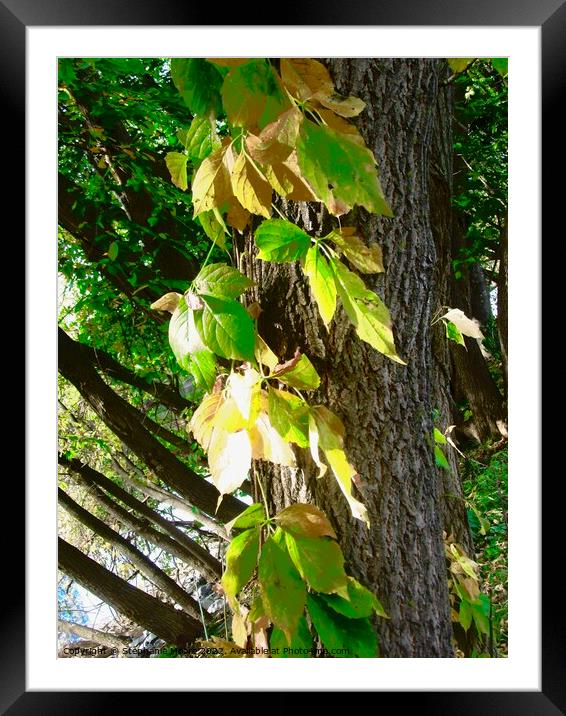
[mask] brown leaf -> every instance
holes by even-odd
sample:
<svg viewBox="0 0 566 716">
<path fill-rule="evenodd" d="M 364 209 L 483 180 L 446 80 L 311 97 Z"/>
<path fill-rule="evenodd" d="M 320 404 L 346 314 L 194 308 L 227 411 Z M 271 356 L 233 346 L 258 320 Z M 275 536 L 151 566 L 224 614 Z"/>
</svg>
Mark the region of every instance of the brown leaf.
<svg viewBox="0 0 566 716">
<path fill-rule="evenodd" d="M 175 292 L 169 292 L 151 304 L 150 307 L 153 310 L 158 310 L 167 311 L 173 314 L 179 303 L 179 299 L 183 296 Z"/>
<path fill-rule="evenodd" d="M 250 213 L 245 209 L 241 205 L 237 199 L 233 197 L 229 204 L 226 220 L 229 225 L 237 230 L 241 233 L 244 231 L 250 220 Z"/>
<path fill-rule="evenodd" d="M 284 509 L 275 516 L 275 520 L 284 530 L 297 535 L 307 537 L 318 537 L 327 536 L 337 539 L 336 533 L 325 514 L 319 509 L 313 505 L 298 503 Z"/>
<path fill-rule="evenodd" d="M 257 320 L 259 317 L 262 311 L 260 304 L 256 301 L 255 301 L 247 307 L 248 314 L 249 314 L 252 319 Z"/>
<path fill-rule="evenodd" d="M 277 364 L 274 368 L 272 372 L 272 376 L 279 375 L 286 373 L 293 369 L 297 364 L 301 357 L 301 353 L 299 348 L 297 348 L 293 357 L 283 363 Z"/>
<path fill-rule="evenodd" d="M 271 164 L 284 161 L 294 149 L 303 117 L 302 113 L 295 106 L 280 115 L 276 121 L 269 124 L 263 129 L 259 136 L 249 135 L 246 140 L 246 145 L 253 159 L 261 164 Z"/>
</svg>

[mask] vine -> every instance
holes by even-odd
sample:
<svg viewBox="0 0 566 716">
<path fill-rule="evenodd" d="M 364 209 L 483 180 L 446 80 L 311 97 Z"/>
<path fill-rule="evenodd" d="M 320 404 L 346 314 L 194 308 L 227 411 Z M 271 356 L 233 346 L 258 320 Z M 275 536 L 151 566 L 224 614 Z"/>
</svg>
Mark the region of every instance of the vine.
<svg viewBox="0 0 566 716">
<path fill-rule="evenodd" d="M 360 114 L 366 105 L 358 98 L 339 95 L 324 64 L 312 59 L 208 59 L 192 58 L 171 60 L 171 77 L 195 118 L 176 134 L 184 150 L 167 154 L 166 161 L 174 185 L 188 190 L 188 166 L 193 170 L 191 189 L 194 214 L 213 246 L 197 276 L 184 294 L 168 293 L 151 306 L 156 310 L 170 310 L 169 341 L 179 365 L 191 374 L 205 395 L 188 426 L 207 454 L 211 478 L 220 493 L 219 502 L 245 482 L 254 459 L 285 466 L 297 465 L 292 445 L 309 450 L 321 479 L 330 468 L 354 517 L 370 525 L 366 508 L 352 493 L 359 476 L 344 451 L 344 427 L 339 417 L 324 405 L 311 405 L 304 394 L 318 389 L 320 378 L 309 358 L 298 349 L 292 359 L 281 362 L 257 331 L 258 304 L 245 308 L 240 298 L 254 283 L 237 269 L 237 236 L 250 227 L 252 215 L 262 219 L 254 234 L 258 260 L 275 263 L 300 262 L 326 329 L 331 325 L 339 301 L 360 338 L 395 362 L 404 364 L 396 350 L 388 308 L 353 269 L 365 275 L 384 271 L 380 246 L 365 244 L 356 226 L 341 226 L 340 217 L 359 205 L 376 214 L 392 216 L 380 186 L 375 159 L 350 119 Z M 313 645 L 312 628 L 330 653 L 347 644 L 351 656 L 376 656 L 378 647 L 370 615 L 387 616 L 376 597 L 344 571 L 344 558 L 327 517 L 313 505 L 294 504 L 271 516 L 266 503 L 250 505 L 229 527 L 237 533 L 228 548 L 222 585 L 232 610 L 232 640 L 237 647 L 263 649 L 275 655 L 309 655 Z M 313 237 L 289 220 L 273 201 L 273 192 L 290 201 L 322 202 L 337 224 L 325 237 Z M 225 251 L 231 263 L 207 263 L 215 245 Z M 210 645 L 230 644 L 217 638 Z"/>
</svg>

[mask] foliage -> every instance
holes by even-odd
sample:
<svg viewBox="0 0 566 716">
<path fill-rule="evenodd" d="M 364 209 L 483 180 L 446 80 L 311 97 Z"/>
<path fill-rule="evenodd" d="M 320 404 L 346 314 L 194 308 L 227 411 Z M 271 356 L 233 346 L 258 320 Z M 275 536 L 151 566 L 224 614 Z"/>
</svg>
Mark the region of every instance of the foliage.
<svg viewBox="0 0 566 716">
<path fill-rule="evenodd" d="M 507 446 L 498 452 L 493 453 L 485 448 L 479 448 L 476 452 L 469 455 L 461 465 L 464 495 L 467 503 L 468 517 L 473 536 L 479 568 L 481 590 L 491 599 L 492 642 L 486 645 L 491 648 L 492 656 L 505 656 L 507 652 L 507 492 L 508 485 L 507 462 Z"/>
<path fill-rule="evenodd" d="M 226 555 L 226 570 L 222 579 L 223 588 L 233 611 L 232 631 L 234 643 L 239 649 L 236 653 L 261 653 L 269 641 L 267 652 L 274 657 L 305 657 L 316 653 L 312 632 L 318 635 L 326 652 L 336 657 L 373 657 L 377 655 L 377 641 L 370 619 L 373 613 L 386 618 L 383 608 L 375 596 L 344 571 L 344 559 L 333 528 L 324 514 L 313 505 L 296 503 L 284 509 L 272 518 L 268 518 L 261 504 L 252 504 L 232 524 L 232 530 L 243 530 L 232 539 Z M 236 599 L 249 582 L 250 587 L 245 599 L 253 605 L 249 609 Z M 257 571 L 257 579 L 252 579 Z"/>
<path fill-rule="evenodd" d="M 507 205 L 507 99 L 506 62 L 494 57 L 491 61 L 477 60 L 467 65 L 455 79 L 457 129 L 454 147 L 461 164 L 455 178 L 455 194 L 453 202 L 465 220 L 466 230 L 466 242 L 459 256 L 454 259 L 455 276 L 461 275 L 462 266 L 478 262 L 491 272 L 496 270 L 494 264 L 497 260 L 500 235 L 505 221 Z"/>
</svg>

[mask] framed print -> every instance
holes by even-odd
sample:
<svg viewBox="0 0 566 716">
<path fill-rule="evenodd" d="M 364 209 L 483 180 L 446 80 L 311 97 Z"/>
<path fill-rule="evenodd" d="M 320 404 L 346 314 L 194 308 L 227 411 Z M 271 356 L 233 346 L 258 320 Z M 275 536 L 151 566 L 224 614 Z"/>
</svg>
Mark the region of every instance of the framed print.
<svg viewBox="0 0 566 716">
<path fill-rule="evenodd" d="M 208 25 L 211 13 L 176 6 L 167 0 L 158 4 L 121 2 L 118 6 L 77 2 L 62 5 L 56 2 L 1 0 L 2 89 L 8 110 L 4 118 L 6 149 L 13 157 L 6 163 L 7 214 L 13 214 L 16 206 L 22 206 L 23 186 L 10 179 L 15 168 L 23 166 L 23 147 L 25 146 L 26 202 L 26 467 L 25 497 L 20 482 L 9 476 L 9 506 L 26 503 L 25 532 L 18 534 L 18 540 L 10 540 L 11 565 L 16 571 L 6 580 L 9 604 L 1 616 L 6 655 L 2 667 L 1 705 L 3 713 L 63 712 L 74 709 L 116 708 L 116 696 L 123 705 L 134 691 L 379 691 L 381 697 L 402 698 L 428 714 L 561 714 L 566 708 L 563 676 L 564 650 L 560 634 L 563 634 L 557 588 L 550 587 L 551 574 L 556 583 L 556 566 L 560 562 L 557 536 L 550 537 L 551 521 L 543 529 L 539 507 L 542 507 L 539 427 L 541 198 L 549 221 L 555 207 L 561 205 L 557 195 L 559 183 L 544 181 L 544 193 L 540 194 L 540 149 L 536 137 L 542 128 L 538 109 L 541 98 L 547 139 L 541 150 L 547 154 L 545 168 L 555 164 L 560 134 L 554 124 L 560 116 L 556 103 L 564 90 L 564 42 L 566 11 L 558 0 L 527 6 L 515 1 L 496 5 L 482 2 L 480 5 L 458 4 L 448 8 L 439 3 L 394 3 L 368 8 L 357 2 L 348 7 L 325 3 L 320 8 L 309 5 L 300 11 L 286 11 L 285 24 L 275 26 L 229 24 L 233 9 L 226 13 L 226 25 Z M 107 58 L 118 62 L 126 58 L 205 58 L 210 53 L 219 56 L 216 64 L 212 59 L 205 68 L 211 79 L 204 99 L 186 92 L 185 74 L 194 70 L 178 62 L 173 65 L 172 106 L 183 107 L 183 100 L 196 116 L 213 110 L 215 85 L 234 71 L 222 59 L 243 55 L 247 61 L 255 53 L 262 59 L 276 53 L 282 58 L 382 58 L 386 69 L 389 59 L 450 57 L 452 60 L 468 53 L 480 59 L 495 54 L 509 59 L 509 235 L 517 237 L 509 250 L 509 392 L 508 393 L 510 474 L 509 495 L 509 653 L 496 654 L 491 626 L 482 629 L 481 615 L 470 612 L 470 624 L 484 635 L 481 649 L 463 639 L 459 656 L 492 658 L 451 659 L 440 637 L 429 645 L 426 642 L 426 630 L 415 627 L 411 631 L 413 646 L 395 647 L 393 626 L 383 640 L 383 649 L 393 657 L 378 661 L 369 657 L 368 636 L 360 633 L 353 655 L 361 657 L 355 664 L 351 661 L 337 662 L 336 659 L 297 661 L 292 659 L 225 662 L 197 659 L 189 668 L 181 659 L 63 659 L 57 651 L 57 618 L 61 614 L 57 603 L 57 555 L 74 577 L 66 585 L 71 591 L 74 580 L 104 595 L 102 584 L 111 574 L 108 563 L 78 554 L 79 550 L 61 539 L 57 545 L 56 481 L 54 481 L 57 411 L 66 410 L 73 422 L 73 410 L 62 408 L 55 392 L 57 390 L 57 360 L 60 372 L 73 385 L 96 413 L 96 403 L 111 399 L 104 392 L 113 381 L 125 380 L 118 364 L 101 367 L 103 338 L 92 349 L 91 372 L 80 373 L 80 342 L 60 336 L 58 345 L 55 341 L 55 317 L 58 315 L 57 273 L 66 270 L 55 269 L 58 210 L 63 233 L 87 224 L 92 226 L 93 247 L 99 235 L 109 231 L 106 219 L 88 215 L 88 207 L 73 215 L 76 204 L 83 200 L 71 186 L 72 200 L 62 201 L 62 192 L 72 183 L 71 169 L 59 181 L 58 195 L 53 172 L 57 161 L 57 109 L 56 77 L 60 58 L 85 58 L 84 72 L 88 74 L 92 58 Z M 103 500 L 115 519 L 135 532 L 143 523 L 132 516 L 146 509 L 148 520 L 155 519 L 149 506 L 158 493 L 163 497 L 163 484 L 169 479 L 179 503 L 200 505 L 201 520 L 196 520 L 201 542 L 175 536 L 171 530 L 172 519 L 175 526 L 188 524 L 181 520 L 174 503 L 165 518 L 160 512 L 153 527 L 144 527 L 146 551 L 141 539 L 133 545 L 115 528 L 104 527 L 99 512 L 85 513 L 84 505 L 76 504 L 65 483 L 58 499 L 63 502 L 65 514 L 71 514 L 84 525 L 120 550 L 128 550 L 127 598 L 132 605 L 146 592 L 139 585 L 158 583 L 168 596 L 167 604 L 148 594 L 146 632 L 158 633 L 149 626 L 160 621 L 160 608 L 169 608 L 161 623 L 175 624 L 162 642 L 168 646 L 185 630 L 190 630 L 201 618 L 207 635 L 205 618 L 200 595 L 196 601 L 185 594 L 183 588 L 177 591 L 170 576 L 174 568 L 162 561 L 154 572 L 150 563 L 157 552 L 149 550 L 148 543 L 175 549 L 179 559 L 192 550 L 198 563 L 208 569 L 211 583 L 221 582 L 218 567 L 225 558 L 220 546 L 196 549 L 200 545 L 220 544 L 224 533 L 218 537 L 216 522 L 206 516 L 221 514 L 221 523 L 230 523 L 250 503 L 258 505 L 265 519 L 243 529 L 260 530 L 254 564 L 259 561 L 260 600 L 269 627 L 250 627 L 247 615 L 250 602 L 243 612 L 243 644 L 257 646 L 263 637 L 267 648 L 277 641 L 274 635 L 277 628 L 282 634 L 282 645 L 301 645 L 285 634 L 286 615 L 275 617 L 276 609 L 269 606 L 267 567 L 261 568 L 265 546 L 274 550 L 273 560 L 280 559 L 275 535 L 280 534 L 292 573 L 307 586 L 288 588 L 308 593 L 303 600 L 301 621 L 313 632 L 315 643 L 327 651 L 333 637 L 324 632 L 328 613 L 341 615 L 336 624 L 344 625 L 347 618 L 357 619 L 355 629 L 368 617 L 365 612 L 361 615 L 338 612 L 341 589 L 359 589 L 359 594 L 367 594 L 361 582 L 363 560 L 358 565 L 354 548 L 351 553 L 346 552 L 347 577 L 340 549 L 336 547 L 334 525 L 339 524 L 341 514 L 355 519 L 358 551 L 363 551 L 363 536 L 370 520 L 374 524 L 379 511 L 370 514 L 357 498 L 366 494 L 352 462 L 357 454 L 360 462 L 367 460 L 363 449 L 352 444 L 352 460 L 344 447 L 344 435 L 348 446 L 348 424 L 345 432 L 340 420 L 330 416 L 334 413 L 318 405 L 309 408 L 303 433 L 296 427 L 282 428 L 277 407 L 277 400 L 300 410 L 293 401 L 302 400 L 321 385 L 320 377 L 333 374 L 328 364 L 333 357 L 323 351 L 310 361 L 302 347 L 288 346 L 275 330 L 263 344 L 272 353 L 268 344 L 275 347 L 274 363 L 263 370 L 261 356 L 271 362 L 271 358 L 264 353 L 257 357 L 255 333 L 249 336 L 241 328 L 244 323 L 257 331 L 262 325 L 261 313 L 254 314 L 252 299 L 246 304 L 248 312 L 242 308 L 237 296 L 216 291 L 212 278 L 198 279 L 196 269 L 189 289 L 182 285 L 182 261 L 189 267 L 191 256 L 182 252 L 167 265 L 166 251 L 154 249 L 156 241 L 164 243 L 167 236 L 175 236 L 175 221 L 168 220 L 164 211 L 148 211 L 142 200 L 141 178 L 133 195 L 134 175 L 123 169 L 137 155 L 153 162 L 150 145 L 145 145 L 140 132 L 135 147 L 124 135 L 117 144 L 127 164 L 116 163 L 112 169 L 106 155 L 105 141 L 115 141 L 109 138 L 100 106 L 97 104 L 84 132 L 70 128 L 67 151 L 71 157 L 74 146 L 83 142 L 85 150 L 94 155 L 91 166 L 112 174 L 114 200 L 111 207 L 95 199 L 96 212 L 106 212 L 112 226 L 108 246 L 95 258 L 118 296 L 120 289 L 131 300 L 144 302 L 142 312 L 161 311 L 160 334 L 170 339 L 174 357 L 182 364 L 186 356 L 179 358 L 179 341 L 175 337 L 174 323 L 184 311 L 195 322 L 193 329 L 201 342 L 189 355 L 215 354 L 222 381 L 210 374 L 208 363 L 196 368 L 193 359 L 184 364 L 192 378 L 183 384 L 175 397 L 163 392 L 152 402 L 138 397 L 121 417 L 105 424 L 116 439 L 111 448 L 125 444 L 124 459 L 135 466 L 141 459 L 158 478 L 140 493 L 140 483 L 124 475 L 121 487 L 134 489 L 110 488 L 103 475 L 103 464 L 98 461 L 95 471 L 77 460 L 76 443 L 67 443 L 57 462 L 68 472 L 70 481 L 82 479 L 90 494 Z M 354 206 L 388 217 L 393 215 L 388 205 L 395 189 L 400 195 L 395 176 L 386 171 L 371 185 L 361 168 L 366 166 L 364 151 L 373 155 L 380 167 L 378 148 L 387 153 L 385 134 L 376 136 L 369 151 L 363 141 L 361 150 L 356 136 L 357 130 L 348 129 L 374 89 L 366 84 L 364 101 L 338 93 L 347 85 L 334 67 L 335 87 L 320 90 L 328 75 L 311 91 L 307 81 L 290 62 L 287 69 L 275 65 L 282 78 L 287 72 L 284 84 L 288 94 L 293 86 L 300 119 L 289 119 L 296 110 L 282 94 L 281 105 L 274 115 L 268 107 L 255 111 L 252 98 L 245 101 L 245 84 L 235 85 L 235 91 L 219 90 L 231 125 L 243 127 L 243 135 L 226 136 L 226 128 L 221 126 L 219 133 L 211 135 L 209 151 L 198 158 L 193 177 L 194 215 L 203 214 L 209 217 L 203 222 L 198 237 L 211 238 L 210 232 L 237 226 L 254 226 L 256 247 L 261 251 L 262 266 L 272 261 L 281 267 L 300 259 L 306 275 L 309 275 L 312 303 L 320 309 L 322 335 L 331 335 L 337 355 L 348 346 L 327 327 L 335 316 L 335 304 L 344 308 L 344 319 L 357 334 L 356 341 L 364 341 L 388 359 L 387 367 L 371 361 L 368 363 L 384 381 L 389 372 L 409 362 L 410 351 L 413 350 L 413 365 L 418 366 L 415 345 L 419 342 L 407 329 L 405 333 L 399 328 L 399 338 L 384 340 L 384 325 L 389 332 L 387 336 L 394 335 L 396 319 L 401 309 L 396 285 L 387 284 L 386 304 L 369 298 L 367 288 L 382 285 L 373 283 L 371 273 L 382 273 L 381 261 L 383 260 L 386 274 L 398 259 L 397 269 L 391 268 L 391 276 L 396 275 L 400 284 L 411 290 L 417 301 L 417 280 L 410 282 L 411 259 L 410 243 L 401 258 L 395 259 L 385 238 L 383 243 L 383 256 L 375 243 L 369 248 L 361 243 L 367 239 L 341 226 L 340 218 Z M 216 473 L 213 471 L 198 498 L 187 488 L 178 457 L 170 459 L 165 453 L 176 452 L 165 448 L 162 441 L 174 447 L 179 438 L 179 428 L 168 419 L 157 426 L 159 400 L 179 402 L 180 410 L 185 409 L 200 390 L 215 401 L 215 395 L 227 396 L 237 406 L 237 421 L 246 416 L 235 428 L 224 427 L 233 424 L 235 413 L 224 410 L 231 422 L 222 422 L 223 440 L 234 447 Z M 295 534 L 278 515 L 270 518 L 272 503 L 265 497 L 264 486 L 268 484 L 242 466 L 234 483 L 237 467 L 247 454 L 285 467 L 294 468 L 293 451 L 281 445 L 280 437 L 284 432 L 295 437 L 289 441 L 309 452 L 325 479 L 335 474 L 339 489 L 325 508 L 331 519 L 309 512 L 309 530 L 315 518 L 321 533 Z M 283 213 L 277 200 L 273 209 L 269 197 L 262 203 L 262 180 L 271 195 L 274 190 L 282 196 L 299 195 L 306 202 L 310 196 L 326 206 L 333 222 L 324 234 L 320 224 L 312 249 L 305 244 L 304 257 L 298 249 L 309 225 L 304 218 L 292 241 L 278 236 L 276 247 L 272 235 L 259 224 L 261 217 L 269 223 L 269 232 L 289 231 L 289 214 Z M 160 155 L 167 158 L 155 172 L 168 182 L 167 188 L 161 189 L 163 206 L 174 195 L 175 201 L 186 201 L 179 194 L 187 189 L 187 156 L 189 156 L 189 183 L 191 182 L 189 129 L 180 131 L 172 124 L 165 136 L 169 145 L 160 147 Z M 403 516 L 398 516 L 398 524 L 383 529 L 384 541 L 379 548 L 386 551 L 387 539 L 398 540 L 405 545 L 425 545 L 422 536 L 430 519 L 434 524 L 444 524 L 443 517 L 433 509 L 439 487 L 427 493 L 424 487 L 423 512 L 427 516 L 421 526 L 420 506 L 415 510 L 415 525 L 410 525 L 410 532 L 398 537 L 406 528 Z M 172 278 L 161 293 L 174 298 L 168 314 L 153 294 L 159 281 L 140 270 L 139 280 L 124 279 L 117 268 L 125 258 L 120 252 L 133 251 L 142 267 L 159 263 L 159 272 L 171 271 Z M 221 192 L 217 203 L 210 197 L 219 189 L 214 183 L 199 196 L 197 186 L 200 161 L 214 162 L 215 152 L 222 154 L 221 166 L 240 174 L 227 180 L 237 200 L 234 205 Z M 238 270 L 230 268 L 230 281 L 241 282 L 228 291 L 251 291 L 259 311 L 268 299 L 255 290 L 248 258 L 252 249 L 234 239 L 225 250 L 235 254 Z M 457 581 L 458 565 L 450 572 L 455 583 L 452 605 L 456 621 L 464 613 L 462 592 L 457 591 L 467 577 L 466 589 L 474 590 L 468 578 L 473 575 L 474 562 L 466 562 L 465 550 L 459 546 L 464 539 L 445 534 L 448 557 L 462 565 L 462 579 Z M 416 147 L 431 128 L 429 115 L 416 112 L 396 115 L 390 128 L 396 127 L 401 142 L 409 137 Z M 292 123 L 308 121 L 308 129 L 301 128 L 293 141 L 298 142 L 299 150 L 293 145 L 289 150 L 279 136 L 261 145 L 264 128 L 277 121 L 286 109 L 288 113 L 284 131 L 293 134 Z M 344 573 L 344 583 L 332 582 L 332 570 L 338 567 L 327 564 L 322 573 L 311 571 L 305 564 L 307 549 L 326 555 L 337 550 L 340 574 Z M 438 456 L 450 435 L 444 422 L 440 431 L 435 422 L 432 445 L 440 477 L 438 483 L 448 492 L 450 468 L 441 467 L 442 460 Z M 400 614 L 419 614 L 423 621 L 434 623 L 436 606 L 431 606 L 430 614 L 416 609 L 412 612 L 410 606 L 371 602 L 378 617 L 381 611 L 394 622 Z M 358 177 L 356 186 L 348 185 L 339 169 L 349 161 L 342 152 L 340 140 L 335 140 L 337 131 L 346 132 L 348 146 L 358 161 L 352 162 L 352 172 Z M 427 314 L 426 325 L 437 320 L 461 328 L 460 341 L 471 348 L 470 340 L 462 337 L 467 324 L 458 324 L 454 304 L 443 304 L 444 314 Z M 337 154 L 324 163 L 324 148 L 311 149 L 319 140 L 321 125 L 335 127 L 326 133 L 341 147 Z M 233 600 L 248 581 L 253 586 L 254 565 L 246 578 L 236 575 L 234 585 L 224 578 L 220 591 Z M 122 210 L 131 223 L 145 228 L 136 239 L 140 248 L 121 240 L 127 226 L 115 218 Z M 407 396 L 411 389 L 400 390 L 397 399 L 411 417 L 407 421 L 420 425 L 416 399 Z M 285 174 L 268 181 L 269 172 L 263 168 L 264 158 L 273 155 L 273 143 L 278 147 L 275 161 L 284 166 Z M 314 252 L 332 234 L 336 238 L 314 268 L 308 268 L 307 251 Z M 420 210 L 412 200 L 406 200 L 406 225 L 412 227 L 407 234 L 417 237 L 418 219 L 409 215 L 410 206 L 416 215 Z M 257 387 L 257 407 L 251 397 L 242 402 L 242 384 L 253 377 Z M 138 102 L 140 127 L 145 119 L 142 94 L 135 95 L 135 88 L 125 101 L 133 105 Z M 136 420 L 140 421 L 143 439 L 138 446 L 129 443 L 129 432 Z M 363 370 L 362 359 L 352 357 L 350 365 L 342 367 L 351 382 L 356 372 Z M 415 73 L 414 82 L 422 82 L 423 94 L 438 86 L 436 76 L 423 80 L 424 75 Z M 428 589 L 434 602 L 434 559 L 431 557 L 426 569 Z M 207 640 L 209 646 L 236 641 L 229 639 L 224 615 L 224 632 Z M 432 409 L 431 384 L 421 383 L 422 396 L 418 400 Z M 327 261 L 330 279 L 315 284 L 319 264 Z M 95 311 L 112 304 L 114 311 L 119 309 L 117 299 L 104 298 L 101 291 Z M 202 435 L 196 410 L 190 407 L 191 421 L 194 436 Z M 122 330 L 122 338 L 115 338 L 115 345 L 131 344 L 130 328 Z M 544 563 L 547 585 L 543 601 L 538 571 Z M 407 471 L 407 485 L 422 485 L 417 472 Z M 287 303 L 301 302 L 302 293 L 289 289 Z M 360 393 L 355 399 L 361 416 L 359 422 L 362 431 L 364 397 Z M 297 154 L 297 173 L 289 168 L 291 149 Z M 220 238 L 212 239 L 212 247 L 206 245 L 205 265 Z M 242 313 L 240 328 L 227 327 L 236 314 Z M 104 83 L 95 86 L 100 98 L 111 91 Z M 331 407 L 344 418 L 340 411 L 341 399 L 334 395 Z M 350 252 L 354 235 L 363 260 Z M 245 221 L 234 215 L 236 203 L 248 215 Z M 304 529 L 307 505 L 300 507 L 300 529 Z M 328 72 L 320 62 L 309 67 L 309 72 Z M 228 493 L 238 487 L 237 498 L 227 493 L 217 501 L 217 488 Z M 91 294 L 88 284 L 92 277 L 87 271 L 83 280 L 85 294 Z M 84 189 L 89 197 L 96 196 L 96 181 Z M 264 396 L 266 424 L 258 428 Z M 139 383 L 128 383 L 132 389 L 143 393 L 147 388 Z M 26 543 L 26 555 L 19 556 L 15 545 Z M 422 546 L 407 561 L 429 553 Z M 285 181 L 294 185 L 284 193 L 277 188 Z M 411 567 L 397 573 L 411 581 Z M 408 143 L 403 154 L 397 149 L 396 157 L 412 155 Z M 345 267 L 337 257 L 350 259 L 346 265 L 357 270 L 356 274 Z M 464 518 L 479 521 L 477 529 L 482 529 L 481 514 Z M 228 566 L 221 564 L 225 571 L 238 560 L 228 555 Z M 149 336 L 152 330 L 143 321 L 138 324 Z M 151 382 L 157 392 L 158 378 L 142 378 Z M 258 215 L 256 224 L 250 224 L 249 213 Z M 380 331 L 375 331 L 376 316 L 381 316 Z M 561 485 L 552 486 L 555 502 Z M 26 593 L 21 578 L 25 561 Z M 193 475 L 205 475 L 189 463 Z M 421 259 L 435 263 L 432 252 Z M 94 577 L 81 581 L 80 575 L 89 572 Z M 455 226 L 445 231 L 451 242 Z M 25 111 L 25 138 L 20 135 Z M 75 308 L 69 310 L 70 322 L 75 320 Z M 422 422 L 432 429 L 432 416 Z M 422 293 L 423 306 L 428 305 L 429 297 Z M 441 146 L 437 138 L 432 140 L 436 151 Z M 466 501 L 463 511 L 475 512 Z M 202 455 L 199 445 L 194 444 L 193 451 Z M 260 238 L 262 232 L 268 237 L 262 246 Z M 70 78 L 76 67 L 67 65 Z M 402 206 L 402 200 L 393 198 L 396 207 Z M 256 72 L 268 71 L 261 65 L 254 69 Z M 328 281 L 337 289 L 328 293 Z M 163 353 L 170 354 L 169 345 L 164 344 Z M 101 370 L 105 371 L 105 382 L 98 377 Z M 334 498 L 343 506 L 334 510 Z M 439 238 L 431 235 L 431 248 Z M 190 228 L 183 236 L 195 237 Z M 550 162 L 550 135 L 552 138 L 552 162 Z M 316 114 L 321 120 L 320 126 L 313 121 Z M 381 431 L 382 441 L 387 442 L 387 434 Z M 437 214 L 438 225 L 442 223 L 442 213 Z M 413 184 L 418 185 L 418 166 Z M 460 72 L 456 64 L 452 79 Z M 225 156 L 233 150 L 233 161 Z M 388 310 L 393 318 L 393 335 Z M 185 612 L 193 614 L 183 622 Z M 297 176 L 303 183 L 299 192 Z M 314 430 L 318 436 L 313 449 Z M 241 494 L 250 494 L 247 503 Z M 344 397 L 348 383 L 344 377 Z M 356 424 L 351 414 L 349 426 Z M 91 561 L 81 567 L 81 559 Z M 414 123 L 414 136 L 408 123 Z M 144 418 L 139 411 L 148 408 Z M 405 261 L 405 273 L 399 266 Z M 176 446 L 182 452 L 185 443 Z M 414 590 L 414 598 L 418 600 L 418 590 Z M 427 204 L 426 211 L 436 211 Z M 297 628 L 299 616 L 292 623 Z M 21 136 L 20 143 L 11 138 Z M 387 470 L 383 472 L 383 480 L 387 479 Z M 279 303 L 282 312 L 286 302 Z M 267 383 L 275 377 L 279 382 Z M 17 244 L 10 238 L 10 247 Z M 352 291 L 361 292 L 353 298 Z M 373 563 L 366 567 L 371 572 Z M 298 499 L 309 503 L 310 499 Z"/>
</svg>

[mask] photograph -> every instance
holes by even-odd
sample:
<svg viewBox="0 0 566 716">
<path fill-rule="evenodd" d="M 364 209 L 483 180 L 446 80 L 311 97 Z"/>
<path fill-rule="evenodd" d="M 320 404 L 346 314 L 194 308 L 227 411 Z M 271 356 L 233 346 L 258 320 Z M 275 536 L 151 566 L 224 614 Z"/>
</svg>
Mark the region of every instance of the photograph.
<svg viewBox="0 0 566 716">
<path fill-rule="evenodd" d="M 507 658 L 507 58 L 59 58 L 58 73 L 58 538 L 59 658 Z"/>
</svg>

